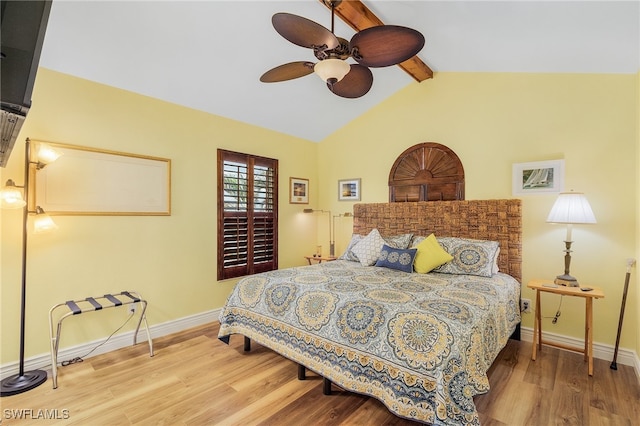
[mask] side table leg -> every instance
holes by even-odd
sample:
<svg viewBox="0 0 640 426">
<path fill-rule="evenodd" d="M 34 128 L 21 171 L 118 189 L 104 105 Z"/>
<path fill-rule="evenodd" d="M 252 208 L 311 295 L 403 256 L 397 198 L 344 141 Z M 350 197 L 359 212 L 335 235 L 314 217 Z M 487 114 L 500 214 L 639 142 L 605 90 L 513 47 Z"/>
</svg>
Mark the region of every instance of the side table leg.
<svg viewBox="0 0 640 426">
<path fill-rule="evenodd" d="M 541 313 L 540 298 L 540 294 L 539 290 L 536 290 L 536 299 L 535 316 L 533 337 L 532 348 L 532 360 L 536 360 L 537 355 L 538 345 L 541 345 Z"/>
<path fill-rule="evenodd" d="M 593 337 L 592 316 L 593 312 L 592 307 L 593 297 L 587 297 L 585 301 L 586 303 L 586 316 L 585 320 L 586 326 L 585 335 L 585 360 L 589 359 L 588 360 L 588 372 L 589 376 L 593 376 Z"/>
</svg>

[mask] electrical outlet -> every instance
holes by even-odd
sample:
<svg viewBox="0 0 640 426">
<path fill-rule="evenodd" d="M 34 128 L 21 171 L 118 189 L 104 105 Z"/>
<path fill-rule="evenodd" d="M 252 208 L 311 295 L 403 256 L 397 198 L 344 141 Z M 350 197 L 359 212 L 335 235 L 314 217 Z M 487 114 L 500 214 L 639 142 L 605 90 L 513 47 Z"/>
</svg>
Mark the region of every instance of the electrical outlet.
<svg viewBox="0 0 640 426">
<path fill-rule="evenodd" d="M 127 306 L 127 311 L 128 315 L 132 315 L 136 313 L 137 307 L 137 303 L 132 303 Z"/>
<path fill-rule="evenodd" d="M 521 299 L 520 304 L 520 308 L 522 313 L 530 313 L 531 311 L 531 300 L 529 299 Z"/>
</svg>

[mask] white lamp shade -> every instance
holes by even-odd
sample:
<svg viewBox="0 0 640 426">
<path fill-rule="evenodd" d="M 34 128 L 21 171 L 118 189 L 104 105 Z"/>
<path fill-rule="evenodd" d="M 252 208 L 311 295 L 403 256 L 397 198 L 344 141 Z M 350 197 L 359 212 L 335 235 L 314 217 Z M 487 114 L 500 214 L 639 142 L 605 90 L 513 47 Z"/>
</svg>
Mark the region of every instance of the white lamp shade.
<svg viewBox="0 0 640 426">
<path fill-rule="evenodd" d="M 26 201 L 23 199 L 21 190 L 14 184 L 12 180 L 8 180 L 6 185 L 0 192 L 0 207 L 4 209 L 16 209 L 24 207 L 26 205 Z"/>
<path fill-rule="evenodd" d="M 58 229 L 58 227 L 49 215 L 43 213 L 41 214 L 37 214 L 34 219 L 34 234 L 37 234 L 52 231 Z"/>
<path fill-rule="evenodd" d="M 334 58 L 329 58 L 331 59 L 326 59 L 319 62 L 314 66 L 314 71 L 322 80 L 326 82 L 334 78 L 338 82 L 343 79 L 346 74 L 350 71 L 350 65 L 346 62 L 342 60 Z"/>
<path fill-rule="evenodd" d="M 39 146 L 37 152 L 37 161 L 45 165 L 50 163 L 58 159 L 62 154 L 61 152 L 57 151 L 47 144 L 43 143 L 39 143 Z"/>
<path fill-rule="evenodd" d="M 548 223 L 572 224 L 592 224 L 596 223 L 596 218 L 587 199 L 583 193 L 570 192 L 560 193 L 549 214 L 547 220 Z"/>
</svg>

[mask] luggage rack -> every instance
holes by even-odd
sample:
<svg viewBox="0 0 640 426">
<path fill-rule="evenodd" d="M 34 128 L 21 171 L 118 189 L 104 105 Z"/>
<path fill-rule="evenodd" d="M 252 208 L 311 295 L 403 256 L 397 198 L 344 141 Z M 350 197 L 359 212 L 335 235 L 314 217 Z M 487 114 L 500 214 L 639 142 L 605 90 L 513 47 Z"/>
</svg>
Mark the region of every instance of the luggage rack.
<svg viewBox="0 0 640 426">
<path fill-rule="evenodd" d="M 120 299 L 111 294 L 107 294 L 97 297 L 87 297 L 86 299 L 69 301 L 55 305 L 50 309 L 49 316 L 52 371 L 53 389 L 57 389 L 57 359 L 61 332 L 62 322 L 65 318 L 87 312 L 97 311 L 108 308 L 140 303 L 142 307 L 139 319 L 133 337 L 133 345 L 137 344 L 137 336 L 142 322 L 144 321 L 149 347 L 150 357 L 154 356 L 153 349 L 153 345 L 146 317 L 146 313 L 147 303 L 140 294 L 134 291 L 123 291 L 115 296 L 121 296 Z M 53 313 L 61 307 L 66 307 L 70 310 L 58 320 L 56 331 L 54 331 L 53 322 Z"/>
</svg>

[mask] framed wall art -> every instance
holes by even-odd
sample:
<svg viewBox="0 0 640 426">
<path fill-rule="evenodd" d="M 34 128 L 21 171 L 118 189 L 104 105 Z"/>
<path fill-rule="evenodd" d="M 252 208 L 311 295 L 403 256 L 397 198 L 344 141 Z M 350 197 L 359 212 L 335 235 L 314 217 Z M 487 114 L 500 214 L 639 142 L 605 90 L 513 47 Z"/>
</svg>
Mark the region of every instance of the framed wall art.
<svg viewBox="0 0 640 426">
<path fill-rule="evenodd" d="M 347 179 L 338 181 L 338 201 L 361 201 L 361 178 L 355 179 Z"/>
<path fill-rule="evenodd" d="M 35 203 L 40 206 L 48 213 L 54 215 L 171 215 L 171 160 L 169 159 L 73 145 L 47 142 L 51 147 L 63 154 L 58 160 L 39 171 L 30 183 L 34 187 Z"/>
<path fill-rule="evenodd" d="M 290 204 L 309 204 L 309 180 L 302 178 L 290 177 Z"/>
<path fill-rule="evenodd" d="M 564 190 L 564 160 L 551 160 L 547 161 L 520 163 L 513 164 L 512 177 L 512 192 L 514 196 L 541 193 L 558 193 Z"/>
</svg>

